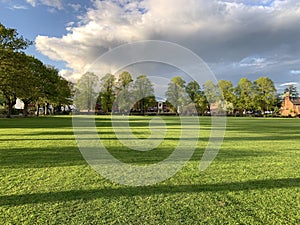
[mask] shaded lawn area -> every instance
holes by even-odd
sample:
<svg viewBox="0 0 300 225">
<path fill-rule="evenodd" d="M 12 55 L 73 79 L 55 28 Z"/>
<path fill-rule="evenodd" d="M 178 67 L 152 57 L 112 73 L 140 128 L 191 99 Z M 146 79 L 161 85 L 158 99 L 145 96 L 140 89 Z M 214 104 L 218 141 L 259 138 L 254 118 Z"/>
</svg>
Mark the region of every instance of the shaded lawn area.
<svg viewBox="0 0 300 225">
<path fill-rule="evenodd" d="M 159 184 L 145 187 L 130 187 L 116 184 L 111 182 L 92 170 L 82 157 L 74 139 L 71 116 L 49 117 L 18 119 L 0 119 L 0 224 L 300 224 L 300 119 L 260 118 L 228 118 L 226 135 L 218 156 L 211 166 L 204 172 L 199 172 L 199 164 L 210 133 L 210 117 L 200 118 L 200 133 L 198 146 L 192 158 L 182 170 L 171 178 Z M 158 162 L 169 155 L 177 144 L 180 128 L 177 117 L 164 117 L 168 130 L 165 140 L 157 149 L 147 152 L 137 152 L 122 146 L 113 133 L 109 117 L 99 116 L 96 121 L 100 137 L 105 145 L 115 157 L 126 163 L 147 164 Z M 134 133 L 141 138 L 147 138 L 149 131 L 148 126 L 150 117 L 131 117 L 131 126 Z"/>
</svg>

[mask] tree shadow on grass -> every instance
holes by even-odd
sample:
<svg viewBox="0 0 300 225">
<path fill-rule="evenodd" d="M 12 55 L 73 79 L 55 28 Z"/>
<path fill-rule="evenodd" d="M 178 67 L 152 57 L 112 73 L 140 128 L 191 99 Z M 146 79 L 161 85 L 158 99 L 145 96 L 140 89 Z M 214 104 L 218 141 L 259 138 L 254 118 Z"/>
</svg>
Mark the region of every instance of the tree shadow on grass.
<svg viewBox="0 0 300 225">
<path fill-rule="evenodd" d="M 55 167 L 68 166 L 83 165 L 87 164 L 77 146 L 63 147 L 48 147 L 28 147 L 22 148 L 18 147 L 9 149 L 0 149 L 0 168 L 38 168 Z M 174 151 L 174 146 L 161 146 L 150 151 L 138 151 L 119 145 L 109 146 L 106 149 L 110 152 L 112 156 L 125 163 L 132 163 L 138 165 L 152 164 L 160 162 L 170 156 Z M 215 159 L 218 161 L 229 160 L 227 159 L 234 160 L 248 159 L 250 160 L 254 157 L 267 157 L 271 156 L 273 157 L 280 154 L 280 152 L 262 150 L 262 151 L 250 149 L 242 149 L 244 150 L 220 151 L 219 156 Z M 196 161 L 200 162 L 204 151 L 204 148 L 197 147 L 194 152 L 189 161 Z M 175 160 L 181 161 L 181 157 Z M 98 154 L 101 154 L 100 149 Z"/>
<path fill-rule="evenodd" d="M 181 194 L 202 193 L 211 192 L 215 193 L 233 191 L 244 191 L 265 189 L 300 188 L 300 178 L 286 178 L 284 179 L 254 180 L 242 182 L 207 184 L 185 185 L 164 185 L 156 186 L 134 187 L 105 188 L 85 190 L 75 190 L 56 192 L 40 193 L 26 194 L 14 195 L 0 196 L 0 205 L 5 206 L 15 206 L 27 204 L 31 204 L 53 202 L 63 202 L 77 200 L 86 201 L 101 198 L 118 198 L 124 196 L 130 197 L 139 196 L 147 196 L 165 194 Z"/>
<path fill-rule="evenodd" d="M 67 166 L 82 165 L 86 164 L 77 148 L 73 147 L 62 147 L 52 148 L 46 147 L 48 148 L 17 148 L 4 150 L 0 150 L 0 167 L 15 168 L 37 168 L 54 167 Z"/>
<path fill-rule="evenodd" d="M 66 117 L 36 117 L 22 118 L 4 119 L 0 119 L 0 127 L 3 128 L 65 128 L 72 127 L 72 117 L 64 116 Z"/>
</svg>

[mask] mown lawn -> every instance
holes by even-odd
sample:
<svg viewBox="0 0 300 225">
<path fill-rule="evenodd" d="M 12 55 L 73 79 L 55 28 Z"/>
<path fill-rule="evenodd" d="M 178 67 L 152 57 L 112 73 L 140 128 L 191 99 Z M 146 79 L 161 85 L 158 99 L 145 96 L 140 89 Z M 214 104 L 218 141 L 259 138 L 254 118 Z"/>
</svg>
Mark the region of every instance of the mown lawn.
<svg viewBox="0 0 300 225">
<path fill-rule="evenodd" d="M 210 118 L 200 118 L 201 127 L 198 147 L 191 160 L 181 171 L 171 178 L 159 184 L 143 187 L 132 187 L 115 184 L 99 175 L 86 163 L 76 145 L 73 133 L 71 117 L 49 117 L 18 119 L 0 119 L 0 224 L 300 224 L 300 119 L 258 118 L 228 118 L 224 142 L 216 159 L 208 169 L 203 172 L 199 172 L 199 164 L 209 136 Z M 180 128 L 176 117 L 165 117 L 168 131 L 166 140 L 157 150 L 148 152 L 136 152 L 122 146 L 115 137 L 108 117 L 101 116 L 96 119 L 100 136 L 111 153 L 124 162 L 140 164 L 155 163 L 168 156 L 177 142 L 176 134 Z M 135 133 L 141 138 L 146 138 L 149 133 L 148 124 L 149 117 L 131 117 L 131 124 Z"/>
</svg>

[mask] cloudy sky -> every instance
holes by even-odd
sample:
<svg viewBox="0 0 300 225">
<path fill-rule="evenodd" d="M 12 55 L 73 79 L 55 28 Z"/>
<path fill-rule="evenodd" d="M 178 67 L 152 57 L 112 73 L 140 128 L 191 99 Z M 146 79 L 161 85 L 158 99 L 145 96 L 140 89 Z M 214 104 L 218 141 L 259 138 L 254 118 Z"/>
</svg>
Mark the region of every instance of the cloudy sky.
<svg viewBox="0 0 300 225">
<path fill-rule="evenodd" d="M 34 55 L 46 63 L 54 65 L 60 69 L 61 74 L 72 79 L 77 78 L 86 71 L 96 58 L 120 45 L 137 41 L 150 40 L 162 40 L 176 43 L 191 50 L 199 56 L 207 63 L 218 79 L 227 79 L 236 84 L 240 78 L 246 77 L 253 81 L 261 76 L 269 76 L 275 83 L 278 91 L 282 90 L 285 84 L 296 84 L 299 90 L 300 76 L 300 1 L 296 0 L 156 0 L 95 0 L 89 1 L 69 0 L 0 0 L 0 22 L 6 26 L 15 28 L 25 37 L 35 41 L 35 45 L 29 48 L 27 52 Z M 171 76 L 178 71 L 162 66 L 158 71 L 167 73 L 168 69 Z"/>
</svg>

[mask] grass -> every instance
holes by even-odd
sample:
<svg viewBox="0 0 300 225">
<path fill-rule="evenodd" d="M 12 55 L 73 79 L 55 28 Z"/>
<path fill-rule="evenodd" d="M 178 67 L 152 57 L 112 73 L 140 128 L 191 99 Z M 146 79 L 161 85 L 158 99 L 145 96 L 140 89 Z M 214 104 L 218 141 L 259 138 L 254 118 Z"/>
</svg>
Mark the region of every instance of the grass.
<svg viewBox="0 0 300 225">
<path fill-rule="evenodd" d="M 21 119 L 0 119 L 0 224 L 300 224 L 300 123 L 299 119 L 261 118 L 228 118 L 227 130 L 223 145 L 216 159 L 204 173 L 199 171 L 199 163 L 208 140 L 210 127 L 210 118 L 201 118 L 200 136 L 198 146 L 192 158 L 183 169 L 170 179 L 156 185 L 143 187 L 129 187 L 110 182 L 91 169 L 80 154 L 73 133 L 71 117 L 48 117 Z M 168 129 L 166 139 L 157 150 L 146 152 L 136 152 L 122 146 L 115 137 L 108 117 L 101 116 L 96 119 L 100 137 L 114 156 L 127 163 L 146 164 L 157 162 L 169 155 L 176 144 L 179 128 L 177 117 L 165 117 Z M 141 138 L 147 138 L 149 117 L 131 117 L 131 124 L 134 133 Z"/>
</svg>

